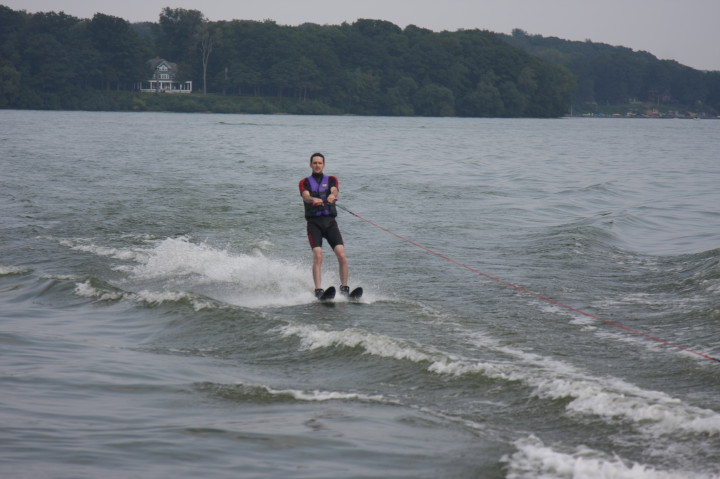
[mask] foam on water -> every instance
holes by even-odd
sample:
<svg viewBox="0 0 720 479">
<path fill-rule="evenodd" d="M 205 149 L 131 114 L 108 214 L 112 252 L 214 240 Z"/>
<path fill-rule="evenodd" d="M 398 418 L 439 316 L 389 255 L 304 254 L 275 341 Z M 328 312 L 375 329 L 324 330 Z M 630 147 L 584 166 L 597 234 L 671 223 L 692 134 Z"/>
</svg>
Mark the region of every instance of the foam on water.
<svg viewBox="0 0 720 479">
<path fill-rule="evenodd" d="M 373 402 L 386 402 L 386 399 L 381 395 L 369 395 L 363 394 L 332 391 L 283 389 L 281 390 L 275 389 L 265 386 L 266 391 L 270 394 L 276 396 L 290 396 L 296 400 L 304 401 L 320 402 L 338 400 L 355 400 Z"/>
<path fill-rule="evenodd" d="M 426 363 L 428 372 L 442 375 L 459 376 L 470 374 L 480 374 L 487 377 L 507 381 L 518 381 L 530 387 L 534 396 L 551 400 L 570 399 L 565 408 L 569 415 L 587 415 L 627 421 L 651 436 L 680 433 L 719 435 L 720 431 L 720 415 L 711 410 L 691 406 L 662 392 L 647 390 L 613 377 L 599 377 L 588 374 L 560 361 L 500 345 L 485 337 L 480 340 L 482 349 L 490 347 L 512 358 L 508 360 L 480 360 L 443 352 L 434 348 L 354 328 L 338 331 L 326 331 L 312 325 L 288 325 L 281 330 L 284 337 L 295 336 L 300 339 L 302 348 L 312 350 L 322 348 L 338 347 L 361 348 L 369 355 L 418 363 Z"/>
<path fill-rule="evenodd" d="M 0 264 L 0 276 L 21 275 L 27 274 L 31 272 L 31 270 L 26 268 L 19 267 Z"/>
<path fill-rule="evenodd" d="M 311 325 L 289 325 L 284 327 L 282 332 L 285 337 L 296 336 L 300 338 L 302 348 L 312 350 L 337 346 L 353 348 L 360 347 L 365 350 L 367 354 L 383 357 L 416 362 L 432 361 L 434 356 L 428 353 L 421 351 L 414 345 L 409 342 L 404 342 L 379 334 L 372 333 L 358 329 L 349 329 L 341 331 L 326 331 Z"/>
<path fill-rule="evenodd" d="M 291 388 L 281 389 L 262 384 L 255 384 L 239 381 L 231 385 L 222 383 L 206 382 L 198 383 L 197 387 L 216 391 L 225 397 L 230 397 L 236 399 L 261 399 L 270 397 L 276 399 L 290 399 L 295 401 L 306 402 L 351 401 L 370 402 L 388 404 L 398 404 L 394 401 L 390 400 L 379 394 L 365 394 L 353 392 L 333 391 L 314 389 L 295 389 Z"/>
<path fill-rule="evenodd" d="M 87 298 L 96 298 L 101 301 L 113 301 L 123 299 L 126 295 L 125 293 L 116 291 L 103 290 L 92 285 L 90 279 L 76 284 L 75 293 L 79 296 Z"/>
<path fill-rule="evenodd" d="M 502 460 L 507 466 L 507 479 L 534 479 L 538 478 L 553 479 L 674 479 L 678 478 L 695 479 L 717 479 L 717 475 L 706 475 L 685 471 L 665 471 L 634 462 L 627 461 L 616 455 L 611 457 L 586 447 L 580 446 L 569 452 L 558 451 L 546 445 L 534 435 L 515 442 L 516 452 L 510 455 L 504 456 Z"/>
<path fill-rule="evenodd" d="M 104 256 L 116 259 L 123 260 L 142 261 L 147 254 L 147 250 L 140 248 L 119 248 L 97 245 L 90 240 L 84 239 L 76 238 L 74 239 L 63 239 L 58 241 L 61 245 L 66 246 L 74 250 L 86 252 L 99 256 Z"/>
<path fill-rule="evenodd" d="M 133 294 L 150 303 L 157 303 L 174 299 L 167 296 L 182 296 L 194 292 L 236 305 L 251 308 L 286 306 L 305 304 L 313 301 L 310 268 L 290 261 L 268 257 L 256 248 L 250 254 L 238 253 L 204 243 L 194 243 L 187 236 L 148 242 L 148 246 L 126 247 L 121 248 L 98 245 L 89 240 L 62 240 L 61 244 L 76 250 L 123 261 L 113 269 L 129 274 L 122 287 L 130 289 L 141 285 L 142 290 Z M 89 285 L 82 284 L 78 289 L 78 294 L 113 299 L 108 294 L 92 291 Z M 332 273 L 327 273 L 328 282 L 337 281 Z"/>
<path fill-rule="evenodd" d="M 220 304 L 197 296 L 190 293 L 173 291 L 154 292 L 145 290 L 136 292 L 127 292 L 107 289 L 93 285 L 91 280 L 84 280 L 86 281 L 76 283 L 75 294 L 82 297 L 96 299 L 100 301 L 117 301 L 124 300 L 137 302 L 152 306 L 170 303 L 175 303 L 185 301 L 189 302 L 196 311 L 222 308 Z"/>
</svg>

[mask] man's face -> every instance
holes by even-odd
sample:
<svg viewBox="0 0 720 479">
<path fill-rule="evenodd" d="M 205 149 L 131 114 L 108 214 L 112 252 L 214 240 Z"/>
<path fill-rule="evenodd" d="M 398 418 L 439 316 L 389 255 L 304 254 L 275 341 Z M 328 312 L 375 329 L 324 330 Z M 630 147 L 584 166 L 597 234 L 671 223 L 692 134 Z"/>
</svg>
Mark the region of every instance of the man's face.
<svg viewBox="0 0 720 479">
<path fill-rule="evenodd" d="M 324 160 L 323 158 L 318 156 L 314 156 L 311 160 L 310 164 L 313 172 L 317 174 L 322 173 L 325 165 Z"/>
</svg>

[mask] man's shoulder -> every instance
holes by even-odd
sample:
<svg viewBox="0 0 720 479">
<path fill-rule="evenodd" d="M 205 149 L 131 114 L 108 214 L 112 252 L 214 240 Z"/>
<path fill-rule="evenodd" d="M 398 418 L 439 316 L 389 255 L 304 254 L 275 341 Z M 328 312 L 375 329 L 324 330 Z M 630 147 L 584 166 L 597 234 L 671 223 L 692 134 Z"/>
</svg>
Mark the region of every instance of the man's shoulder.
<svg viewBox="0 0 720 479">
<path fill-rule="evenodd" d="M 299 181 L 299 187 L 301 192 L 307 190 L 311 189 L 310 188 L 309 182 L 307 176 Z"/>
</svg>

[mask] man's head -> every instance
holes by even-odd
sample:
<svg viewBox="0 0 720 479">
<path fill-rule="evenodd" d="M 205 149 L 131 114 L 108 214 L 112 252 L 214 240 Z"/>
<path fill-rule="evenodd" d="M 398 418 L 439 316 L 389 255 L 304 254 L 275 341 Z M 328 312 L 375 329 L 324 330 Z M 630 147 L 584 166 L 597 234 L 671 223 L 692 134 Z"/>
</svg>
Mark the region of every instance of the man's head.
<svg viewBox="0 0 720 479">
<path fill-rule="evenodd" d="M 310 165 L 313 172 L 314 173 L 318 174 L 323 172 L 325 164 L 325 158 L 323 154 L 319 153 L 312 153 L 310 160 Z"/>
</svg>

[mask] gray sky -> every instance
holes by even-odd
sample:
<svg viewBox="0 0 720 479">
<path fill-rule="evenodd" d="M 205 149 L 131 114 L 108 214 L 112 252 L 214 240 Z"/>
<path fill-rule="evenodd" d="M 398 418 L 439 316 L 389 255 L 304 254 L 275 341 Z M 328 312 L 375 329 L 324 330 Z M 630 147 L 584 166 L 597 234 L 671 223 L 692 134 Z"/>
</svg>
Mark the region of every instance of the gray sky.
<svg viewBox="0 0 720 479">
<path fill-rule="evenodd" d="M 211 21 L 239 19 L 254 20 L 271 19 L 282 25 L 296 25 L 307 22 L 326 24 L 352 23 L 359 18 L 387 20 L 403 28 L 409 24 L 437 31 L 479 28 L 501 33 L 510 33 L 513 28 L 520 28 L 530 33 L 572 40 L 589 40 L 647 51 L 662 59 L 672 59 L 697 69 L 720 71 L 720 0 L 0 0 L 1 4 L 16 10 L 32 12 L 61 11 L 80 18 L 91 18 L 97 12 L 120 17 L 132 22 L 143 21 L 157 22 L 161 11 L 165 7 L 200 10 Z"/>
</svg>

